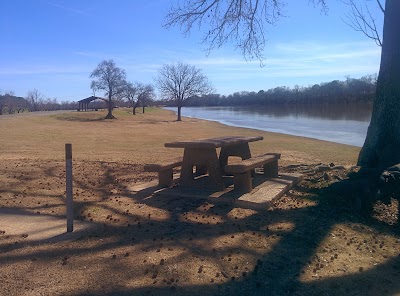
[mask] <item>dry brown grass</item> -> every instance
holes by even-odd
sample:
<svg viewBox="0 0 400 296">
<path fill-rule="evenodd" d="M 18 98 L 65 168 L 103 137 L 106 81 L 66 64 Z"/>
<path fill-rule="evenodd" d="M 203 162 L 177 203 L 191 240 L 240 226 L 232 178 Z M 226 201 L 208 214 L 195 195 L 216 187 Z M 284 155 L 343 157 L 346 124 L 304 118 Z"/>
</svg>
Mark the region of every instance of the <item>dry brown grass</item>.
<svg viewBox="0 0 400 296">
<path fill-rule="evenodd" d="M 339 168 L 325 173 L 313 173 L 317 163 L 344 165 L 354 165 L 359 148 L 310 139 L 224 126 L 217 123 L 194 119 L 177 122 L 173 113 L 156 109 L 149 110 L 146 114 L 130 115 L 127 110 L 121 109 L 116 112 L 117 120 L 102 120 L 103 112 L 72 113 L 38 116 L 0 116 L 0 207 L 19 208 L 29 213 L 37 213 L 41 215 L 64 216 L 64 143 L 73 143 L 75 217 L 93 223 L 95 229 L 78 240 L 49 243 L 34 240 L 27 243 L 26 238 L 0 233 L 0 295 L 393 295 L 400 294 L 400 238 L 394 225 L 356 215 L 342 197 L 329 195 L 322 188 L 344 175 L 346 171 Z M 263 135 L 264 141 L 251 143 L 252 153 L 282 152 L 281 170 L 289 170 L 289 165 L 304 164 L 294 169 L 308 174 L 304 181 L 286 195 L 268 210 L 256 211 L 225 204 L 176 197 L 137 195 L 126 189 L 134 183 L 152 180 L 156 175 L 143 172 L 143 164 L 183 154 L 181 149 L 164 149 L 163 142 L 228 135 Z"/>
<path fill-rule="evenodd" d="M 163 143 L 170 141 L 232 135 L 264 135 L 264 141 L 252 143 L 252 150 L 256 154 L 266 151 L 278 151 L 282 153 L 282 164 L 332 162 L 346 165 L 355 163 L 359 150 L 355 147 L 310 139 L 241 128 L 236 128 L 202 120 L 185 118 L 183 122 L 175 122 L 175 115 L 171 112 L 158 109 L 150 109 L 146 113 L 133 116 L 125 109 L 120 109 L 115 113 L 119 120 L 103 120 L 105 112 L 94 112 L 80 113 L 76 112 L 47 116 L 28 116 L 24 118 L 20 116 L 11 116 L 0 119 L 0 130 L 2 137 L 0 145 L 1 158 L 7 158 L 54 159 L 63 160 L 64 154 L 64 143 L 73 143 L 74 158 L 78 160 L 124 161 L 142 164 L 159 157 L 161 158 L 181 155 L 182 151 L 178 149 L 165 149 Z"/>
</svg>

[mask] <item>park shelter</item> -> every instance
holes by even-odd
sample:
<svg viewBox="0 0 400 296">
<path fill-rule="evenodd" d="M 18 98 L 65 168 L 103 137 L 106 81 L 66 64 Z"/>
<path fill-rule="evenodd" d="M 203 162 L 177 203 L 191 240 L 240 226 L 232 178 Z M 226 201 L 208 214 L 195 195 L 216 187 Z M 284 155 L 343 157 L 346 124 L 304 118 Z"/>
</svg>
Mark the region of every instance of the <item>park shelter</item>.
<svg viewBox="0 0 400 296">
<path fill-rule="evenodd" d="M 88 109 L 89 103 L 95 100 L 101 100 L 107 102 L 107 99 L 99 97 L 94 96 L 90 96 L 90 97 L 83 99 L 79 101 L 78 102 L 79 106 L 78 107 L 78 111 L 87 111 Z"/>
</svg>

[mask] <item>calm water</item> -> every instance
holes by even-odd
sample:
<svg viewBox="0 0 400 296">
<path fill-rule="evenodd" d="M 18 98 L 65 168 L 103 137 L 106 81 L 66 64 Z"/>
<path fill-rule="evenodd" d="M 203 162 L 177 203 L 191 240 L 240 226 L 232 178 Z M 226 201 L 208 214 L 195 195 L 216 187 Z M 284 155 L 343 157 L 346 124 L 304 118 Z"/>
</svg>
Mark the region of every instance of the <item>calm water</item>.
<svg viewBox="0 0 400 296">
<path fill-rule="evenodd" d="M 287 134 L 313 138 L 357 146 L 361 147 L 363 145 L 371 116 L 371 106 L 365 105 L 343 105 L 329 106 L 325 105 L 317 106 L 292 106 L 254 107 L 186 107 L 182 108 L 182 116 L 191 117 L 215 121 L 228 125 L 242 127 Z M 171 110 L 176 111 L 176 108 L 165 108 Z"/>
</svg>

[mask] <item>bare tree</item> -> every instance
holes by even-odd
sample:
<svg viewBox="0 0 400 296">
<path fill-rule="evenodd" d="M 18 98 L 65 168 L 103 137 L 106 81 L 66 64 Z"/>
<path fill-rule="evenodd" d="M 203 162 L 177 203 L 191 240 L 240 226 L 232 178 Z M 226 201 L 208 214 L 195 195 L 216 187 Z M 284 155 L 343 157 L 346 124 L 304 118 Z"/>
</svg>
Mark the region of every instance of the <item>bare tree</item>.
<svg viewBox="0 0 400 296">
<path fill-rule="evenodd" d="M 5 109 L 7 108 L 8 113 L 11 114 L 15 112 L 15 97 L 14 99 L 15 94 L 14 91 L 6 91 L 5 90 L 4 95 L 2 90 L 0 90 L 0 115 L 3 115 L 3 109 Z"/>
<path fill-rule="evenodd" d="M 138 94 L 137 101 L 137 105 L 140 103 L 142 105 L 143 113 L 145 113 L 145 107 L 148 101 L 149 100 L 153 99 L 154 95 L 155 97 L 154 89 L 153 85 L 149 84 L 143 84 L 139 83 L 138 88 Z"/>
<path fill-rule="evenodd" d="M 8 90 L 10 91 L 5 91 L 4 94 L 6 96 L 11 96 L 11 97 L 15 96 L 15 92 L 12 90 Z"/>
<path fill-rule="evenodd" d="M 189 98 L 196 96 L 200 96 L 210 94 L 213 90 L 213 89 L 206 76 L 202 74 L 202 71 L 191 65 L 180 63 L 168 65 L 166 63 L 159 71 L 159 75 L 156 79 L 156 83 L 163 98 L 167 99 L 174 100 L 178 108 L 178 116 L 177 120 L 181 122 L 181 109 Z"/>
<path fill-rule="evenodd" d="M 267 25 L 274 25 L 283 14 L 284 1 L 278 0 L 269 1 L 267 0 L 251 0 L 247 1 L 239 0 L 183 0 L 178 2 L 176 6 L 172 6 L 166 17 L 164 25 L 167 28 L 178 25 L 186 36 L 195 27 L 200 28 L 205 25 L 205 33 L 202 40 L 203 44 L 208 44 L 208 51 L 221 47 L 224 44 L 231 41 L 235 42 L 236 48 L 240 49 L 243 55 L 246 60 L 258 59 L 261 64 L 264 59 L 263 52 L 266 41 Z M 321 5 L 323 10 L 327 9 L 325 0 L 310 0 L 312 3 Z"/>
<path fill-rule="evenodd" d="M 350 12 L 346 15 L 348 21 L 345 21 L 345 23 L 355 30 L 361 32 L 366 36 L 371 39 L 375 41 L 378 46 L 382 46 L 382 41 L 380 32 L 380 28 L 378 27 L 376 19 L 371 12 L 366 2 L 362 3 L 365 5 L 359 5 L 353 0 L 342 0 L 343 3 L 347 4 L 350 8 Z M 383 14 L 384 13 L 384 9 L 380 1 L 381 0 L 376 0 L 376 2 Z"/>
<path fill-rule="evenodd" d="M 101 90 L 105 92 L 105 96 L 108 98 L 107 103 L 108 113 L 105 119 L 113 119 L 115 118 L 112 113 L 114 107 L 113 100 L 120 98 L 126 89 L 126 75 L 124 70 L 116 66 L 114 60 L 104 60 L 99 64 L 95 70 L 91 73 L 90 78 L 96 78 L 91 83 L 91 87 L 93 91 Z"/>
<path fill-rule="evenodd" d="M 30 110 L 33 111 L 39 111 L 40 103 L 41 105 L 44 99 L 44 95 L 40 93 L 37 89 L 33 89 L 35 90 L 28 91 L 28 92 L 25 98 L 28 102 L 30 106 Z"/>
<path fill-rule="evenodd" d="M 135 102 L 137 95 L 138 90 L 135 82 L 135 84 L 134 84 L 130 82 L 127 82 L 125 86 L 124 95 L 125 98 L 128 99 L 130 107 L 132 107 L 132 112 L 134 116 L 135 114 L 135 106 L 136 102 Z"/>
<path fill-rule="evenodd" d="M 126 87 L 124 94 L 124 97 L 128 99 L 130 106 L 132 109 L 132 114 L 135 115 L 136 113 L 136 108 L 140 105 L 138 104 L 142 104 L 143 110 L 143 114 L 144 112 L 144 108 L 147 100 L 152 99 L 154 96 L 154 87 L 150 84 L 145 84 L 138 82 L 133 83 L 127 82 Z"/>
<path fill-rule="evenodd" d="M 362 166 L 371 167 L 381 169 L 396 164 L 400 163 L 400 155 L 397 148 L 400 147 L 400 86 L 399 82 L 400 70 L 400 58 L 399 54 L 400 50 L 400 1 L 396 0 L 386 0 L 384 9 L 382 8 L 384 15 L 384 21 L 380 69 L 377 84 L 376 97 L 374 101 L 373 109 L 371 119 L 366 138 L 358 159 L 358 164 Z"/>
</svg>

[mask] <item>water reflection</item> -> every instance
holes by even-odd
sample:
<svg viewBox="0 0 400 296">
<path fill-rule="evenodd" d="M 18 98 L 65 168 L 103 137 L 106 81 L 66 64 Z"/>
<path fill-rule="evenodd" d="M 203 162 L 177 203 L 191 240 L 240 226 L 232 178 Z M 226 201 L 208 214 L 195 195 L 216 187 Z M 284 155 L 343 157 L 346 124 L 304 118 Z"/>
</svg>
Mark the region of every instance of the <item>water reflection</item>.
<svg viewBox="0 0 400 296">
<path fill-rule="evenodd" d="M 252 107 L 185 107 L 182 111 L 182 116 L 192 117 L 216 121 L 229 125 L 282 133 L 314 138 L 362 147 L 364 141 L 371 116 L 372 105 L 362 104 L 347 104 L 345 105 L 318 105 L 314 106 L 306 105 L 291 105 Z M 171 108 L 166 108 L 174 111 L 177 109 Z"/>
<path fill-rule="evenodd" d="M 220 110 L 224 112 L 229 111 L 237 114 L 238 115 L 260 115 L 264 116 L 266 115 L 276 117 L 290 117 L 299 118 L 297 117 L 312 118 L 339 120 L 352 120 L 356 121 L 369 122 L 371 118 L 372 104 L 356 104 L 334 105 L 320 104 L 322 105 L 279 105 L 263 106 L 235 107 L 203 107 L 200 109 L 209 110 L 213 112 Z"/>
</svg>

